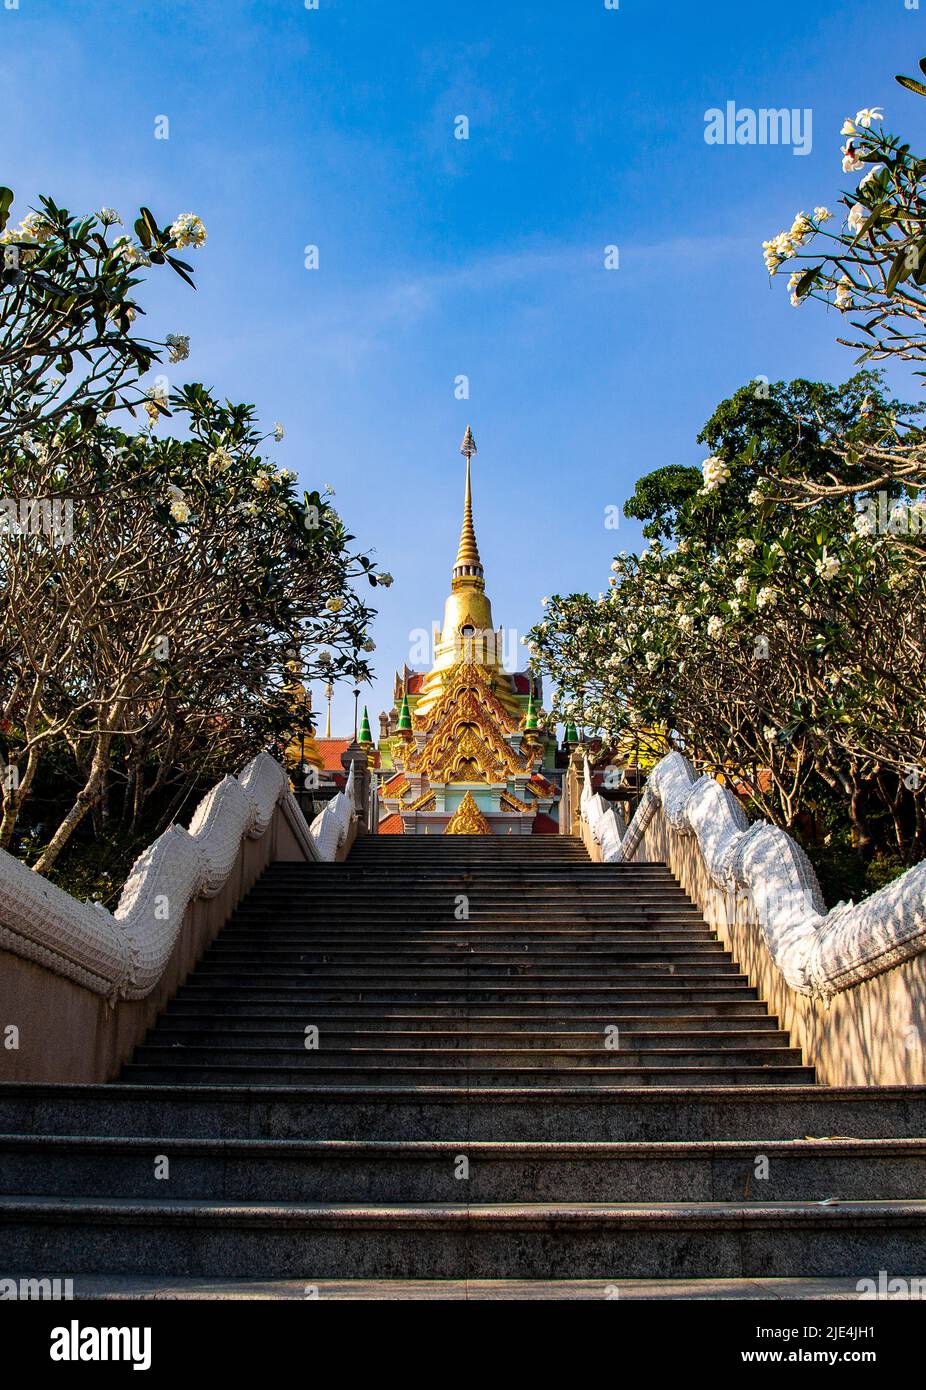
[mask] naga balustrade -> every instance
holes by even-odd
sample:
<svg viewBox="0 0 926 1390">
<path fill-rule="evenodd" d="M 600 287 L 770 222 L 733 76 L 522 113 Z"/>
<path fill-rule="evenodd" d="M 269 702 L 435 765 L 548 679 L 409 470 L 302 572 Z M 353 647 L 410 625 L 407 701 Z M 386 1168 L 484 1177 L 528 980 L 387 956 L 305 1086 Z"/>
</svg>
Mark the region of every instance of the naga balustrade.
<svg viewBox="0 0 926 1390">
<path fill-rule="evenodd" d="M 861 902 L 840 902 L 828 911 L 814 870 L 804 850 L 783 830 L 762 820 L 751 824 L 737 796 L 707 773 L 700 776 L 682 753 L 672 752 L 653 768 L 634 816 L 626 828 L 618 811 L 593 791 L 589 766 L 584 762 L 579 827 L 594 859 L 611 864 L 658 860 L 669 867 L 802 1047 L 824 1081 L 846 1084 L 925 1083 L 926 1079 L 926 860 Z"/>
<path fill-rule="evenodd" d="M 1 1080 L 111 1080 L 265 867 L 278 860 L 328 862 L 345 857 L 357 831 L 354 768 L 352 764 L 343 790 L 308 825 L 296 803 L 286 772 L 269 754 L 261 753 L 237 777 L 227 776 L 200 801 L 188 828 L 172 825 L 137 858 L 113 913 L 98 903 L 80 902 L 11 855 L 0 850 L 0 1031 L 6 1030 L 0 1075 Z"/>
</svg>

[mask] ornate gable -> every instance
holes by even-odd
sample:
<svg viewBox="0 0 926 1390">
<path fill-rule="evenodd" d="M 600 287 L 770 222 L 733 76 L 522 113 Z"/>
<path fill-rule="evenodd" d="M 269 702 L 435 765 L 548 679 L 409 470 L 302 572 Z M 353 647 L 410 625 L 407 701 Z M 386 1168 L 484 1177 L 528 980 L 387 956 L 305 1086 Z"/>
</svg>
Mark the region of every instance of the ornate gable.
<svg viewBox="0 0 926 1390">
<path fill-rule="evenodd" d="M 491 834 L 491 828 L 487 820 L 480 811 L 470 792 L 467 792 L 460 805 L 447 824 L 443 833 L 450 835 L 473 834 L 483 835 Z"/>
</svg>

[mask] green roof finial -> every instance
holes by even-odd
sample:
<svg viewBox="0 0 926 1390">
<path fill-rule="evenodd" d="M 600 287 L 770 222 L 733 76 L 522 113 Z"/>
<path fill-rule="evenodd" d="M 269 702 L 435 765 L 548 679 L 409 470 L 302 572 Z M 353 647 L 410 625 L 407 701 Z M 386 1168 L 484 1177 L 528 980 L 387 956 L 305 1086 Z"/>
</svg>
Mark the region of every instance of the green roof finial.
<svg viewBox="0 0 926 1390">
<path fill-rule="evenodd" d="M 403 693 L 397 726 L 397 733 L 412 733 L 412 724 L 408 701 L 407 693 Z"/>
<path fill-rule="evenodd" d="M 580 741 L 577 729 L 575 723 L 571 721 L 566 726 L 565 740 L 567 745 L 578 745 Z"/>
<path fill-rule="evenodd" d="M 368 714 L 367 707 L 364 705 L 358 742 L 363 747 L 373 747 L 373 741 Z"/>
<path fill-rule="evenodd" d="M 535 731 L 539 728 L 537 713 L 533 693 L 529 695 L 524 727 L 526 732 L 531 731 Z"/>
</svg>

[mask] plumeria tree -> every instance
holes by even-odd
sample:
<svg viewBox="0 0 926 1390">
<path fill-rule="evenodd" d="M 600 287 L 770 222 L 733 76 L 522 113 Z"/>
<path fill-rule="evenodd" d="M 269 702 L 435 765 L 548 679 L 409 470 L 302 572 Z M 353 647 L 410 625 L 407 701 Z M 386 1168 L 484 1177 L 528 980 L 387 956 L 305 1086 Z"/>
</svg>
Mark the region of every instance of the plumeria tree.
<svg viewBox="0 0 926 1390">
<path fill-rule="evenodd" d="M 720 406 L 701 434 L 715 450 L 700 470 L 660 470 L 642 479 L 626 511 L 644 521 L 653 542 L 643 556 L 620 554 L 613 563 L 608 594 L 555 596 L 530 636 L 533 659 L 556 682 L 555 713 L 601 732 L 613 744 L 635 730 L 657 727 L 705 768 L 729 780 L 770 818 L 795 829 L 812 786 L 821 782 L 841 801 L 863 851 L 873 845 L 868 809 L 873 799 L 894 824 L 896 849 L 908 857 L 922 852 L 923 835 L 919 771 L 926 763 L 926 699 L 919 674 L 926 652 L 921 571 L 889 537 L 860 525 L 853 499 L 834 496 L 802 509 L 774 495 L 767 477 L 768 461 L 789 454 L 788 474 L 815 477 L 839 466 L 830 437 L 862 392 L 883 403 L 879 380 L 863 373 L 841 390 L 804 382 L 765 388 L 758 397 L 754 383 Z"/>
<path fill-rule="evenodd" d="M 199 384 L 177 391 L 166 404 L 183 436 L 159 437 L 154 424 L 134 435 L 74 416 L 53 434 L 45 426 L 10 460 L 10 474 L 42 498 L 68 497 L 72 508 L 67 534 L 30 528 L 8 536 L 0 561 L 10 599 L 0 623 L 2 718 L 0 730 L 7 762 L 2 833 L 8 844 L 43 766 L 61 776 L 62 748 L 67 750 L 73 796 L 44 844 L 34 867 L 47 873 L 89 810 L 105 814 L 115 805 L 123 821 L 137 829 L 147 802 L 185 791 L 215 769 L 220 775 L 263 748 L 276 747 L 292 728 L 292 679 L 369 679 L 371 611 L 354 585 L 359 578 L 374 586 L 392 581 L 356 550 L 327 489 L 299 492 L 294 474 L 271 464 L 251 406 L 220 403 Z"/>
<path fill-rule="evenodd" d="M 853 182 L 838 195 L 839 219 L 822 205 L 811 215 L 799 212 L 790 227 L 762 245 L 770 276 L 789 268 L 791 301 L 797 308 L 815 299 L 837 310 L 854 332 L 838 340 L 860 351 L 859 362 L 891 360 L 915 363 L 914 376 L 926 376 L 926 224 L 926 157 L 915 154 L 907 141 L 886 131 L 882 107 L 863 108 L 843 123 L 842 170 Z M 892 502 L 899 494 L 890 485 L 900 483 L 914 502 L 926 487 L 926 449 L 919 423 L 899 408 L 878 409 L 868 402 L 862 441 L 849 433 L 833 442 L 838 466 L 825 476 L 778 476 L 779 494 L 803 504 L 816 499 L 886 489 Z M 918 78 L 900 76 L 896 81 L 920 98 L 926 96 L 926 85 Z M 926 58 L 919 65 L 926 76 Z"/>
<path fill-rule="evenodd" d="M 204 244 L 207 231 L 196 214 L 186 213 L 163 227 L 148 208 L 142 208 L 130 234 L 121 229 L 121 217 L 112 209 L 76 216 L 47 196 L 14 227 L 8 226 L 14 192 L 0 187 L 0 449 L 41 424 L 51 427 L 77 413 L 85 424 L 120 407 L 134 408 L 146 397 L 140 379 L 165 352 L 176 362 L 186 356 L 187 340 L 178 334 L 159 342 L 142 336 L 137 329 L 144 312 L 138 293 L 144 268 L 165 266 L 192 285 L 192 266 L 176 252 Z"/>
</svg>

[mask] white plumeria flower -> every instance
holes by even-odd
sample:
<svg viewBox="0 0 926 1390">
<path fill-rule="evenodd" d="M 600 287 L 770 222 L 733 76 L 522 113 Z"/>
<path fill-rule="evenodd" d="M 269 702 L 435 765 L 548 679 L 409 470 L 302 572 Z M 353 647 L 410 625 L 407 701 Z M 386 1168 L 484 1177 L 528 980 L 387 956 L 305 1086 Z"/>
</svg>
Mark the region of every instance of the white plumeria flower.
<svg viewBox="0 0 926 1390">
<path fill-rule="evenodd" d="M 870 128 L 873 121 L 882 121 L 884 118 L 884 112 L 878 107 L 873 108 L 864 108 L 857 113 L 855 119 L 856 124 L 864 128 Z"/>
<path fill-rule="evenodd" d="M 823 579 L 828 580 L 834 578 L 839 574 L 841 566 L 840 560 L 834 556 L 830 556 L 825 547 L 821 557 L 816 563 L 815 568 L 816 574 Z"/>
<path fill-rule="evenodd" d="M 223 446 L 219 446 L 209 454 L 207 458 L 207 463 L 212 467 L 220 471 L 224 471 L 231 466 L 233 462 L 233 458 L 229 451 Z"/>
<path fill-rule="evenodd" d="M 865 512 L 859 512 L 854 519 L 854 528 L 856 533 L 860 536 L 868 536 L 874 533 L 875 529 L 875 524 L 871 517 Z"/>
<path fill-rule="evenodd" d="M 757 607 L 761 609 L 774 606 L 778 598 L 778 592 L 774 587 L 768 586 L 763 586 L 758 592 L 756 599 Z"/>
<path fill-rule="evenodd" d="M 840 134 L 844 136 L 851 136 L 858 133 L 855 124 L 851 119 L 847 118 L 840 130 Z"/>
<path fill-rule="evenodd" d="M 854 233 L 858 233 L 861 229 L 869 215 L 869 210 L 861 203 L 856 203 L 849 212 L 847 219 L 847 224 L 850 230 Z"/>
<path fill-rule="evenodd" d="M 190 339 L 188 335 L 182 335 L 168 334 L 165 339 L 165 344 L 170 350 L 169 361 L 174 364 L 188 359 L 190 351 Z"/>
<path fill-rule="evenodd" d="M 713 615 L 708 621 L 707 628 L 708 634 L 712 639 L 716 639 L 721 635 L 723 628 L 722 620 L 719 616 Z"/>
<path fill-rule="evenodd" d="M 864 176 L 860 181 L 858 186 L 859 190 L 863 189 L 867 184 L 878 177 L 885 167 L 882 163 L 872 167 Z"/>
<path fill-rule="evenodd" d="M 831 220 L 833 214 L 824 206 L 817 206 L 814 210 L 814 219 L 821 223 Z"/>
<path fill-rule="evenodd" d="M 285 432 L 283 425 L 278 421 L 274 423 L 273 432 L 274 439 L 279 443 L 284 437 Z"/>
<path fill-rule="evenodd" d="M 854 287 L 849 275 L 843 275 L 836 289 L 835 298 L 835 302 L 836 306 L 841 312 L 845 312 L 854 307 L 854 301 L 852 291 Z"/>
<path fill-rule="evenodd" d="M 843 171 L 847 173 L 854 172 L 858 172 L 864 168 L 864 161 L 858 158 L 855 151 L 855 147 L 850 140 L 841 150 L 843 157 L 842 165 Z"/>
<path fill-rule="evenodd" d="M 773 726 L 765 726 L 763 729 L 763 736 L 767 742 L 773 742 L 777 740 L 778 734 L 779 731 Z"/>
<path fill-rule="evenodd" d="M 756 547 L 755 541 L 748 537 L 742 537 L 736 541 L 736 554 L 740 557 L 749 557 L 754 554 Z"/>
<path fill-rule="evenodd" d="M 150 265 L 150 260 L 142 247 L 133 243 L 128 235 L 121 235 L 113 244 L 113 249 L 120 258 L 126 262 L 130 267 Z"/>
<path fill-rule="evenodd" d="M 796 214 L 790 230 L 789 236 L 794 245 L 801 245 L 807 237 L 813 230 L 810 220 L 804 212 L 801 211 Z"/>
<path fill-rule="evenodd" d="M 202 246 L 207 238 L 206 230 L 200 218 L 191 212 L 179 215 L 169 229 L 170 235 L 179 249 L 188 246 L 196 248 Z"/>
<path fill-rule="evenodd" d="M 715 455 L 702 462 L 702 471 L 704 478 L 704 484 L 703 491 L 710 492 L 718 489 L 730 476 L 730 469 L 723 460 Z"/>
</svg>

